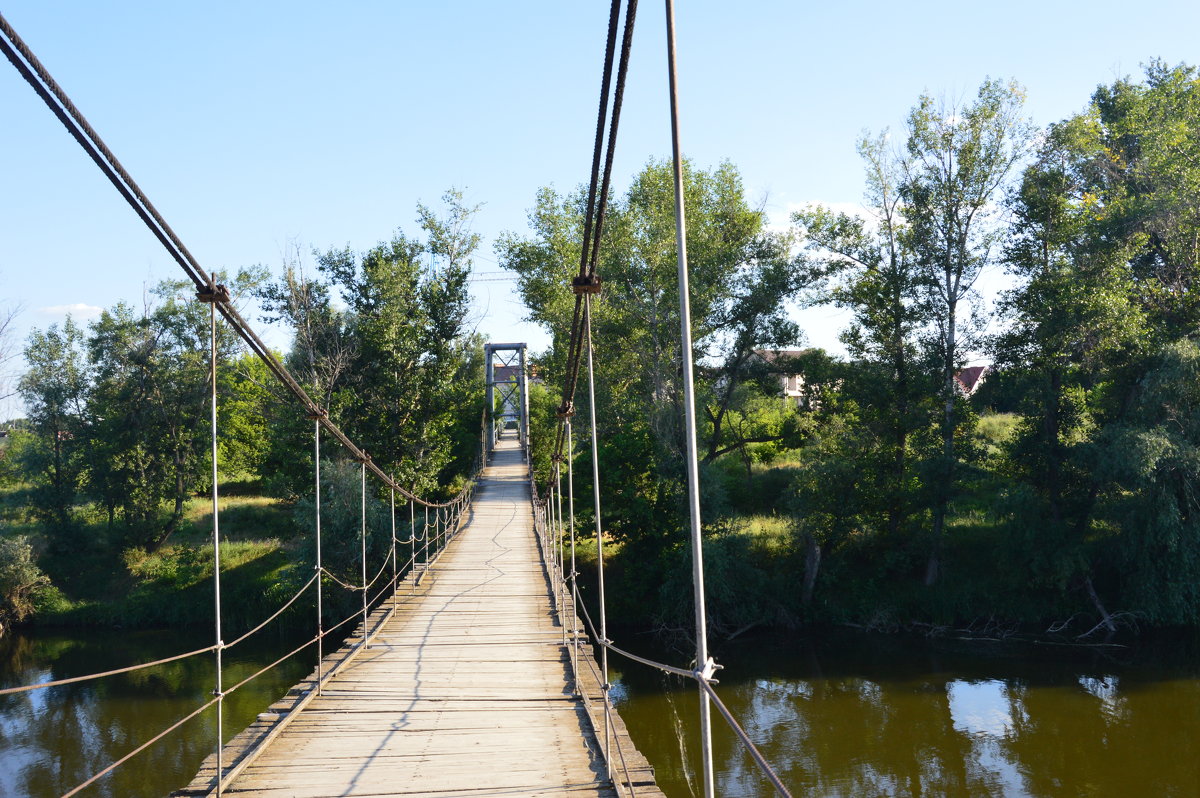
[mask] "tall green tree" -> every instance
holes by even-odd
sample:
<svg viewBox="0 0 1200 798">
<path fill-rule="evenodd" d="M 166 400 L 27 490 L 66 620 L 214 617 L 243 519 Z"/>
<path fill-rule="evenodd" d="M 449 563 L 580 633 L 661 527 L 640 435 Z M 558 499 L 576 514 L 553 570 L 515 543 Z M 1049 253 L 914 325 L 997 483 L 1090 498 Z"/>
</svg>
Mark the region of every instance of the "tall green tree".
<svg viewBox="0 0 1200 798">
<path fill-rule="evenodd" d="M 948 505 L 955 492 L 957 458 L 955 444 L 961 421 L 955 375 L 966 354 L 977 341 L 968 306 L 980 272 L 996 261 L 1003 230 L 998 218 L 1006 182 L 1028 151 L 1034 128 L 1021 116 L 1025 94 L 1017 84 L 988 79 L 980 87 L 974 102 L 965 106 L 923 95 L 909 114 L 904 177 L 901 186 L 904 215 L 909 226 L 911 245 L 924 276 L 924 290 L 936 330 L 931 342 L 940 363 L 943 416 L 941 424 L 942 452 L 933 477 L 932 538 L 924 581 L 931 586 L 938 578 Z"/>
<path fill-rule="evenodd" d="M 1085 115 L 1052 127 L 1007 203 L 1013 218 L 1003 255 L 1009 270 L 1021 282 L 1001 299 L 999 309 L 1008 326 L 991 344 L 998 367 L 1024 387 L 1019 408 L 1022 418 L 1009 458 L 1018 484 L 1013 497 L 1014 535 L 1033 580 L 1060 593 L 1079 586 L 1085 588 L 1101 615 L 1107 615 L 1093 585 L 1094 554 L 1088 549 L 1099 464 L 1094 434 L 1121 412 L 1113 394 L 1121 391 L 1114 379 L 1124 364 L 1146 357 L 1147 318 L 1136 301 L 1128 240 L 1108 234 L 1112 225 L 1094 192 L 1095 163 L 1104 156 L 1095 115 Z"/>
<path fill-rule="evenodd" d="M 33 499 L 39 515 L 62 536 L 73 527 L 75 506 L 85 473 L 89 424 L 88 404 L 91 392 L 91 376 L 83 331 L 69 316 L 62 326 L 53 325 L 45 331 L 35 330 L 30 334 L 24 352 L 29 367 L 19 382 L 19 390 L 27 408 L 31 431 L 39 444 L 25 449 L 31 461 L 24 468 L 36 478 Z"/>
<path fill-rule="evenodd" d="M 912 232 L 905 219 L 900 186 L 909 165 L 889 148 L 889 135 L 885 132 L 873 138 L 863 137 L 858 146 L 866 168 L 868 217 L 836 212 L 817 206 L 792 215 L 801 230 L 806 251 L 804 266 L 819 289 L 817 302 L 828 302 L 852 311 L 852 323 L 841 337 L 857 367 L 847 373 L 843 391 L 857 407 L 857 423 L 872 430 L 867 439 L 878 442 L 857 451 L 871 455 L 859 464 L 871 475 L 860 484 L 872 485 L 870 502 L 888 534 L 898 542 L 920 507 L 919 464 L 926 452 L 914 452 L 913 437 L 930 426 L 933 380 L 920 340 L 931 320 L 931 309 L 923 291 L 926 277 L 912 243 Z"/>
<path fill-rule="evenodd" d="M 471 372 L 481 364 L 471 357 L 477 347 L 467 328 L 469 297 L 467 282 L 479 238 L 470 228 L 478 207 L 465 206 L 461 192 L 451 191 L 442 197 L 447 209 L 443 217 L 420 205 L 417 216 L 428 240 L 409 238 L 401 232 L 359 256 L 348 248 L 329 251 L 318 258 L 319 268 L 347 305 L 353 348 L 344 386 L 332 403 L 350 430 L 377 462 L 384 464 L 418 492 L 428 492 L 438 486 L 443 471 L 453 459 L 452 429 L 458 424 L 470 425 L 479 416 L 463 404 L 477 404 L 482 391 L 481 374 Z"/>
<path fill-rule="evenodd" d="M 624 196 L 609 199 L 598 267 L 605 291 L 593 304 L 593 331 L 596 348 L 597 412 L 601 429 L 603 480 L 620 499 L 605 527 L 617 534 L 668 541 L 679 527 L 684 442 L 681 423 L 683 408 L 672 168 L 665 162 L 651 162 L 637 175 Z M 764 213 L 747 203 L 739 173 L 729 162 L 708 171 L 684 164 L 684 194 L 689 211 L 688 250 L 695 350 L 687 356 L 707 365 L 697 393 L 708 422 L 702 447 L 708 461 L 746 445 L 762 436 L 739 436 L 731 423 L 755 398 L 751 353 L 758 347 L 782 348 L 799 342 L 799 330 L 787 318 L 783 305 L 797 291 L 797 276 L 789 267 L 788 238 L 766 229 Z M 515 272 L 531 320 L 547 328 L 553 345 L 543 364 L 551 384 L 562 385 L 574 298 L 568 286 L 578 264 L 585 194 L 582 190 L 565 197 L 543 188 L 530 215 L 531 235 L 505 234 L 495 247 L 502 266 Z M 781 429 L 769 432 L 771 440 L 789 432 Z"/>
</svg>

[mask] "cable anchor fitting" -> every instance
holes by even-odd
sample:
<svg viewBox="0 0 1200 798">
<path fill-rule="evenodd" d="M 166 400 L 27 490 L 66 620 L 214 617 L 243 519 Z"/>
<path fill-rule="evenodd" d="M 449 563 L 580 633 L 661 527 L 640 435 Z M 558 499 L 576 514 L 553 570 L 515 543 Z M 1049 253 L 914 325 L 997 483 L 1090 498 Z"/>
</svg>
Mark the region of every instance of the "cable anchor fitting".
<svg viewBox="0 0 1200 798">
<path fill-rule="evenodd" d="M 716 684 L 720 683 L 712 677 L 716 671 L 724 668 L 724 666 L 717 664 L 710 656 L 702 669 L 697 669 L 693 671 L 693 676 L 699 681 L 707 683 Z"/>
<path fill-rule="evenodd" d="M 581 275 L 577 276 L 572 279 L 572 289 L 574 294 L 579 295 L 589 294 L 598 296 L 601 292 L 601 280 L 598 275 L 593 274 L 591 275 Z"/>
<path fill-rule="evenodd" d="M 231 302 L 231 295 L 227 287 L 221 283 L 214 286 L 207 286 L 197 291 L 197 299 L 201 302 L 210 303 L 227 304 Z"/>
</svg>

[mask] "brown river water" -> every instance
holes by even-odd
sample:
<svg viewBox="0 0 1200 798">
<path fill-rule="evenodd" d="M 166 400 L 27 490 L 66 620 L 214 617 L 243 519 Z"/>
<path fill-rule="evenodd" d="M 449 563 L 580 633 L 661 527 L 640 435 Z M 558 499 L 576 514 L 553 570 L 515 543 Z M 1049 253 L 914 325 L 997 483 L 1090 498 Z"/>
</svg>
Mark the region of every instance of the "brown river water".
<svg viewBox="0 0 1200 798">
<path fill-rule="evenodd" d="M 1200 796 L 1200 636 L 1164 633 L 1124 648 L 1105 649 L 810 631 L 799 635 L 743 637 L 715 650 L 723 665 L 718 692 L 797 796 Z M 213 661 L 207 656 L 97 681 L 0 698 L 0 797 L 58 796 L 208 699 L 213 686 Z M 700 795 L 695 687 L 613 657 L 614 699 L 638 747 L 655 765 L 660 786 L 669 797 Z M 39 630 L 0 639 L 0 687 L 105 670 L 205 646 L 205 636 L 183 632 L 91 632 Z M 160 796 L 187 783 L 213 746 L 214 720 L 211 712 L 194 720 L 85 792 L 86 796 Z M 300 655 L 227 699 L 226 732 L 231 736 L 311 669 L 313 657 Z M 769 796 L 773 792 L 718 717 L 714 717 L 717 796 Z M 288 649 L 291 638 L 246 642 L 247 649 L 227 654 L 226 684 L 249 675 Z M 684 665 L 687 657 L 658 649 L 644 636 L 621 633 L 621 642 L 643 653 Z"/>
</svg>

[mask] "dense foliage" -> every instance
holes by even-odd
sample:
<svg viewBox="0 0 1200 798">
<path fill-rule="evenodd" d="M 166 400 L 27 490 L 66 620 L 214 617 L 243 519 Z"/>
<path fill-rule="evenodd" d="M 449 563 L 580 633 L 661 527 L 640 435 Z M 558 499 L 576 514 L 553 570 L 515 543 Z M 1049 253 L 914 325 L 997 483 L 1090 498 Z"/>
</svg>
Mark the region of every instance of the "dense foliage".
<svg viewBox="0 0 1200 798">
<path fill-rule="evenodd" d="M 144 309 L 118 304 L 84 328 L 72 320 L 32 333 L 24 351 L 30 367 L 18 383 L 29 417 L 9 432 L 3 452 L 4 525 L 27 536 L 3 540 L 5 565 L 0 575 L 0 622 L 27 617 L 39 598 L 58 613 L 92 602 L 126 604 L 124 623 L 199 621 L 212 614 L 200 582 L 212 571 L 211 516 L 205 514 L 212 479 L 210 401 L 212 389 L 209 305 L 196 301 L 187 284 L 170 282 L 158 286 Z M 299 259 L 291 259 L 274 281 L 263 268 L 245 270 L 227 282 L 236 303 L 243 306 L 257 298 L 267 321 L 285 324 L 293 343 L 282 359 L 307 391 L 377 464 L 419 493 L 452 496 L 475 464 L 483 405 L 482 346 L 467 326 L 469 263 L 479 241 L 469 228 L 474 211 L 455 190 L 446 194 L 444 215 L 419 205 L 420 239 L 396 235 L 359 255 L 348 248 L 317 254 L 317 274 L 306 274 Z M 217 324 L 218 475 L 224 486 L 223 537 L 247 541 L 224 565 L 243 575 L 248 601 L 233 604 L 241 613 L 308 579 L 312 560 L 313 421 L 227 326 Z M 322 447 L 326 568 L 350 581 L 359 580 L 359 467 L 331 440 Z M 370 483 L 368 552 L 374 564 L 385 555 L 388 494 Z M 160 592 L 177 590 L 181 600 L 165 607 Z M 108 618 L 109 612 L 92 608 L 84 619 Z M 48 587 L 47 575 L 70 595 Z"/>
<path fill-rule="evenodd" d="M 1200 267 L 1200 80 L 1192 67 L 1152 63 L 1142 83 L 1123 80 L 1098 89 L 1086 111 L 1038 133 L 1023 117 L 1021 87 L 991 80 L 961 106 L 921 96 L 897 146 L 886 133 L 860 141 L 868 187 L 863 215 L 810 206 L 794 214 L 788 233 L 767 229 L 763 214 L 748 205 L 733 166 L 685 170 L 700 398 L 704 507 L 712 564 L 710 614 L 731 633 L 759 621 L 840 620 L 886 627 L 898 622 L 967 623 L 978 617 L 1050 622 L 1076 617 L 1081 627 L 1200 622 L 1200 550 L 1194 388 L 1200 326 L 1193 283 Z M 682 531 L 679 363 L 669 169 L 651 162 L 622 197 L 612 199 L 600 270 L 606 289 L 596 308 L 597 415 L 606 531 L 622 549 L 615 566 L 632 611 L 668 626 L 686 625 L 677 582 L 688 560 Z M 505 265 L 518 273 L 531 319 L 545 325 L 555 341 L 543 364 L 553 382 L 564 359 L 569 277 L 583 198 L 540 193 L 528 237 L 509 236 L 496 247 Z M 782 353 L 801 339 L 785 311 L 790 299 L 849 310 L 845 362 L 812 351 Z M 995 309 L 985 307 L 974 287 L 985 269 L 1006 269 L 1014 281 Z M 971 359 L 994 361 L 988 389 L 968 398 L 955 377 Z M 799 375 L 807 389 L 797 402 L 779 396 L 786 375 Z M 587 459 L 575 471 L 590 481 Z"/>
<path fill-rule="evenodd" d="M 845 622 L 885 629 L 904 624 L 1038 623 L 1078 633 L 1122 624 L 1200 624 L 1200 120 L 1200 78 L 1195 68 L 1154 62 L 1143 77 L 1099 87 L 1084 111 L 1038 132 L 1025 120 L 1020 86 L 989 80 L 961 105 L 920 96 L 896 141 L 886 131 L 859 141 L 868 185 L 862 214 L 809 205 L 777 228 L 748 200 L 736 167 L 685 165 L 694 352 L 680 352 L 672 169 L 652 160 L 608 203 L 598 268 L 604 284 L 593 317 L 599 474 L 590 467 L 586 379 L 580 383 L 574 439 L 577 498 L 600 480 L 616 616 L 686 629 L 690 598 L 684 486 L 682 358 L 697 362 L 702 497 L 712 625 L 730 635 L 760 623 Z M 170 283 L 142 310 L 117 305 L 85 329 L 71 321 L 32 334 L 25 351 L 30 368 L 20 382 L 29 417 L 8 436 L 3 463 L 8 568 L 0 575 L 6 618 L 20 619 L 43 601 L 64 603 L 44 575 L 68 591 L 88 580 L 87 562 L 120 562 L 122 574 L 143 584 L 193 586 L 206 567 L 195 498 L 209 490 L 207 312 Z M 238 275 L 231 287 L 293 333 L 285 363 L 324 408 L 388 470 L 420 492 L 453 490 L 472 464 L 482 408 L 482 347 L 466 326 L 474 209 L 451 191 L 443 215 L 418 207 L 419 238 L 399 233 L 365 252 L 329 249 L 309 272 L 295 256 L 274 279 L 257 269 Z M 267 371 L 220 333 L 221 479 L 242 487 L 246 539 L 246 570 L 279 587 L 311 568 L 312 421 L 296 413 Z M 496 242 L 497 259 L 516 276 L 529 316 L 550 334 L 530 394 L 535 475 L 545 483 L 567 350 L 586 193 L 538 193 L 525 233 L 507 233 Z M 793 309 L 828 304 L 848 311 L 844 360 L 806 348 Z M 356 469 L 330 447 L 324 520 L 333 531 L 354 524 Z M 349 578 L 355 573 L 351 539 L 331 532 L 328 563 Z M 986 270 L 1007 272 L 1012 285 L 991 308 L 975 287 Z M 370 548 L 383 553 L 387 495 L 369 501 Z M 995 364 L 978 393 L 962 391 L 957 376 L 971 361 Z M 582 534 L 592 527 L 591 501 L 574 505 Z M 579 555 L 586 560 L 597 541 L 580 540 Z"/>
</svg>

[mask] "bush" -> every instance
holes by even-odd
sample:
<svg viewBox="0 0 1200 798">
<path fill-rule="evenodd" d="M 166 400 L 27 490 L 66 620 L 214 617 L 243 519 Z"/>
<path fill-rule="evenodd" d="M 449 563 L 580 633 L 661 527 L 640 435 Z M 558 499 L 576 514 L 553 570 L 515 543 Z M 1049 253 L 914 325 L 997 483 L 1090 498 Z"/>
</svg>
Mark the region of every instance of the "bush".
<svg viewBox="0 0 1200 798">
<path fill-rule="evenodd" d="M 49 580 L 39 569 L 33 559 L 32 547 L 24 536 L 8 539 L 0 539 L 0 632 L 8 623 L 18 623 L 24 620 L 34 611 L 37 593 L 49 586 Z"/>
</svg>

